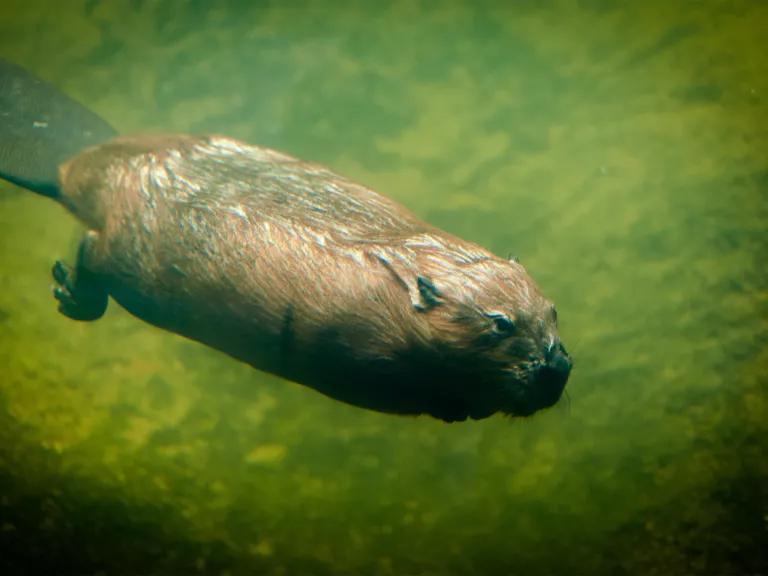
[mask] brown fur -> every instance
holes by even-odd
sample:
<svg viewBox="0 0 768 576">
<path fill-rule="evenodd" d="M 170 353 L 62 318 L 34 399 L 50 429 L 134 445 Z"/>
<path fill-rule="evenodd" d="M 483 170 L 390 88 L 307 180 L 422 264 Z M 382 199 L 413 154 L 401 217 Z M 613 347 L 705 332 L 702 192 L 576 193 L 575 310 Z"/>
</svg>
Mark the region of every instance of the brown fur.
<svg viewBox="0 0 768 576">
<path fill-rule="evenodd" d="M 524 415 L 557 401 L 571 365 L 558 339 L 553 308 L 520 264 L 496 257 L 484 249 L 424 223 L 399 204 L 322 167 L 273 151 L 221 137 L 142 136 L 120 138 L 86 151 L 61 167 L 62 202 L 90 228 L 81 263 L 104 283 L 111 295 L 132 313 L 156 325 L 205 343 L 259 368 L 305 384 L 335 398 L 372 409 L 407 414 L 427 413 L 446 420 L 485 417 L 497 411 Z M 540 374 L 554 348 L 562 349 L 557 389 L 542 395 Z M 515 323 L 513 334 L 500 334 L 492 314 L 501 312 Z"/>
</svg>

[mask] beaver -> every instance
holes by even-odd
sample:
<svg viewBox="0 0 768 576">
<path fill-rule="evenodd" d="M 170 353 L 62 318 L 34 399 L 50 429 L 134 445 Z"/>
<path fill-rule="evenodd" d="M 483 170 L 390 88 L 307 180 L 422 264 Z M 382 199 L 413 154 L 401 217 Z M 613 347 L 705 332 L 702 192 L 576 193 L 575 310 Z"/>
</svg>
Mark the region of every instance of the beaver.
<svg viewBox="0 0 768 576">
<path fill-rule="evenodd" d="M 0 98 L 5 118 L 0 133 L 0 177 L 57 200 L 88 227 L 73 267 L 59 261 L 53 266 L 54 295 L 63 314 L 75 320 L 95 320 L 104 314 L 110 296 L 134 315 L 154 325 L 208 345 L 254 367 L 304 385 L 352 405 L 394 414 L 429 415 L 448 422 L 484 418 L 498 412 L 524 417 L 558 402 L 573 364 L 558 334 L 556 309 L 521 265 L 420 220 L 403 206 L 324 167 L 266 148 L 215 135 L 201 136 L 179 134 L 119 136 L 109 124 L 45 82 L 12 63 L 0 62 Z"/>
</svg>

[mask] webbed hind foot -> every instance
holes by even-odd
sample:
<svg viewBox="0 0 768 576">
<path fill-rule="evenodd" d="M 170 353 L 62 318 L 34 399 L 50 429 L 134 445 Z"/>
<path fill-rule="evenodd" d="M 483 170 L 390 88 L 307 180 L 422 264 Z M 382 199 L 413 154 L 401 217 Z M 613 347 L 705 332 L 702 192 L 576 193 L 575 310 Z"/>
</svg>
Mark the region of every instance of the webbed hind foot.
<svg viewBox="0 0 768 576">
<path fill-rule="evenodd" d="M 71 319 L 83 321 L 91 321 L 100 318 L 105 312 L 108 301 L 108 294 L 98 278 L 80 266 L 75 270 L 61 261 L 56 261 L 51 272 L 57 285 L 52 293 L 59 303 L 58 311 Z"/>
</svg>

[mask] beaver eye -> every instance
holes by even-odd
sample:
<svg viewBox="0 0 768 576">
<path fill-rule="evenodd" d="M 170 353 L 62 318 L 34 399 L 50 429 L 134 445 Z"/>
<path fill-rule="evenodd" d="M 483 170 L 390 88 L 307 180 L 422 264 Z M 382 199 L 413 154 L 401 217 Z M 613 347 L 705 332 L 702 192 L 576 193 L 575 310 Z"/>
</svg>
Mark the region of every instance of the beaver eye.
<svg viewBox="0 0 768 576">
<path fill-rule="evenodd" d="M 510 335 L 514 332 L 516 327 L 514 321 L 505 314 L 500 312 L 490 312 L 485 315 L 494 322 L 494 329 L 499 333 L 506 336 Z"/>
</svg>

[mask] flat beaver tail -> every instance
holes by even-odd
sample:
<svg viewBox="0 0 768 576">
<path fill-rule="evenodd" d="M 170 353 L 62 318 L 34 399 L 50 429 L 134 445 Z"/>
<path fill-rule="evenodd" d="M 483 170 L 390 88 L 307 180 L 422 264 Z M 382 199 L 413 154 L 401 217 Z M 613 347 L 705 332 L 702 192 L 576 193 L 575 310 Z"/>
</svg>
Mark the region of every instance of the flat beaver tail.
<svg viewBox="0 0 768 576">
<path fill-rule="evenodd" d="M 115 136 L 117 132 L 104 120 L 48 83 L 36 77 L 19 66 L 0 59 L 0 177 L 13 183 L 48 197 L 58 198 L 58 165 L 85 148 L 101 143 Z"/>
</svg>

